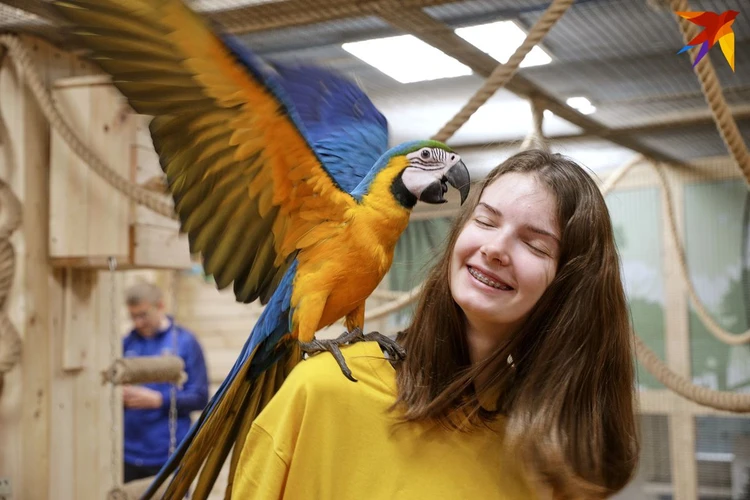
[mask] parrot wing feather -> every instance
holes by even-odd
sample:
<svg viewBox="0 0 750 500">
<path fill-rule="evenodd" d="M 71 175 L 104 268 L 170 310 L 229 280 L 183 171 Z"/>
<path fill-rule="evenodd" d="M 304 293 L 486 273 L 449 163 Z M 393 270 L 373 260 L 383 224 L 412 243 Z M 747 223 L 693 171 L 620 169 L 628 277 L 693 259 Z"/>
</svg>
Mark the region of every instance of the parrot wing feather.
<svg viewBox="0 0 750 500">
<path fill-rule="evenodd" d="M 311 229 L 322 221 L 342 221 L 356 200 L 340 185 L 312 144 L 303 121 L 277 76 L 233 38 L 220 36 L 180 0 L 61 0 L 51 3 L 62 18 L 72 24 L 71 36 L 89 50 L 95 62 L 112 76 L 113 84 L 121 91 L 136 112 L 153 116 L 149 129 L 174 200 L 182 231 L 188 234 L 191 252 L 203 254 L 205 272 L 214 276 L 219 290 L 233 283 L 238 301 L 268 300 L 298 250 L 295 239 L 286 238 L 288 230 Z"/>
<path fill-rule="evenodd" d="M 306 128 L 312 147 L 325 164 L 328 170 L 342 188 L 351 193 L 367 174 L 371 168 L 388 148 L 388 127 L 387 120 L 358 85 L 346 78 L 328 69 L 305 65 L 295 65 L 273 62 L 269 64 L 298 112 Z"/>
</svg>

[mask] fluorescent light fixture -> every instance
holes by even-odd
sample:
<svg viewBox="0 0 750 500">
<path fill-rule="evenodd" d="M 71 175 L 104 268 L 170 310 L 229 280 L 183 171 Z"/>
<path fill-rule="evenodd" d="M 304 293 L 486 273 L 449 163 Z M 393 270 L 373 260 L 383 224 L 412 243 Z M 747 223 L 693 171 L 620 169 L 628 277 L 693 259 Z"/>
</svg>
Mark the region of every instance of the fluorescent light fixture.
<svg viewBox="0 0 750 500">
<path fill-rule="evenodd" d="M 470 68 L 432 46 L 411 35 L 397 36 L 342 44 L 342 48 L 357 57 L 401 83 L 408 83 L 469 75 L 473 72 Z"/>
<path fill-rule="evenodd" d="M 566 100 L 567 105 L 577 110 L 581 113 L 586 115 L 594 113 L 596 111 L 596 107 L 585 97 L 582 97 L 571 97 Z"/>
<path fill-rule="evenodd" d="M 501 63 L 505 64 L 516 50 L 523 42 L 527 35 L 514 21 L 500 21 L 491 23 L 455 29 L 456 34 L 492 57 Z M 538 44 L 529 52 L 519 66 L 526 67 L 548 64 L 553 60 Z"/>
</svg>

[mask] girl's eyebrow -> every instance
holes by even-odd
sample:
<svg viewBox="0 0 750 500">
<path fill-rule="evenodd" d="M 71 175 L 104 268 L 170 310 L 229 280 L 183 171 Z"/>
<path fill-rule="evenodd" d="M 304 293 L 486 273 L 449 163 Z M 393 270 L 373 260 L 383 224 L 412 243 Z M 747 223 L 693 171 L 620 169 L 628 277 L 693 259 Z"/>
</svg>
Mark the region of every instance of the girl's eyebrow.
<svg viewBox="0 0 750 500">
<path fill-rule="evenodd" d="M 560 244 L 559 238 L 553 233 L 544 229 L 528 224 L 523 226 L 523 228 L 532 232 L 545 236 L 552 238 L 556 243 Z M 502 217 L 502 213 L 497 208 L 493 207 L 488 204 L 484 202 L 479 202 L 477 207 L 481 207 L 488 211 L 497 217 Z"/>
</svg>

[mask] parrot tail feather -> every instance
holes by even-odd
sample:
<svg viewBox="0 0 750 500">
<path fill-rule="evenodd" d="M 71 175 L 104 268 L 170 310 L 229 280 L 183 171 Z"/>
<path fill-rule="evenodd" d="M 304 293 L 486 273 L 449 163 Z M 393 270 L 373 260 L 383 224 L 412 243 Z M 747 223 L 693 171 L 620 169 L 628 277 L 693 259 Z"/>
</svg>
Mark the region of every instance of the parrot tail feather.
<svg viewBox="0 0 750 500">
<path fill-rule="evenodd" d="M 197 483 L 190 497 L 195 500 L 205 500 L 209 495 L 230 451 L 234 448 L 230 463 L 229 478 L 224 498 L 230 499 L 235 470 L 251 424 L 277 391 L 294 366 L 301 360 L 301 354 L 296 342 L 283 342 L 281 354 L 273 356 L 268 366 L 269 357 L 264 355 L 263 343 L 244 363 L 214 406 L 203 413 L 196 425 L 198 432 L 188 437 L 171 461 L 170 467 L 160 471 L 159 477 L 149 488 L 141 499 L 149 499 L 168 475 L 176 471 L 162 499 L 183 499 L 197 477 Z"/>
</svg>

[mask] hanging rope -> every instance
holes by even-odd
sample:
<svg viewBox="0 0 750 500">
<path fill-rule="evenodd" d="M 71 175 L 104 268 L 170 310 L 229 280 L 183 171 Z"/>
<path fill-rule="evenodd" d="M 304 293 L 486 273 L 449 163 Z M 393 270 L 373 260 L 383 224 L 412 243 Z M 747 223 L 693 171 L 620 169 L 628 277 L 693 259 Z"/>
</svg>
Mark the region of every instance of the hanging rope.
<svg viewBox="0 0 750 500">
<path fill-rule="evenodd" d="M 745 177 L 746 182 L 750 183 L 750 154 L 724 97 L 721 85 L 709 57 L 704 57 L 695 65 L 694 70 L 700 82 L 703 93 L 712 113 L 718 130 L 733 159 Z M 686 44 L 698 34 L 700 28 L 686 19 L 678 17 L 678 23 Z M 671 0 L 670 6 L 673 12 L 690 10 L 687 0 Z M 690 51 L 691 62 L 695 60 L 699 50 Z"/>
<path fill-rule="evenodd" d="M 750 412 L 750 394 L 735 393 L 728 391 L 718 391 L 695 385 L 688 379 L 675 373 L 650 349 L 644 343 L 636 333 L 634 337 L 637 357 L 644 367 L 667 388 L 685 398 L 698 404 L 716 409 L 732 412 Z"/>
<path fill-rule="evenodd" d="M 531 100 L 530 103 L 532 114 L 532 129 L 522 142 L 520 148 L 521 152 L 531 148 L 536 148 L 545 150 L 549 150 L 548 144 L 544 137 L 543 128 L 544 114 L 545 108 L 538 100 Z"/>
<path fill-rule="evenodd" d="M 696 291 L 689 274 L 685 250 L 677 231 L 676 218 L 672 201 L 671 192 L 662 166 L 655 162 L 650 162 L 658 176 L 660 187 L 667 213 L 668 230 L 676 250 L 681 277 L 687 289 L 691 301 L 699 318 L 709 331 L 719 340 L 730 345 L 741 345 L 750 341 L 750 329 L 738 335 L 728 331 L 721 327 L 712 317 L 701 300 Z"/>
<path fill-rule="evenodd" d="M 505 86 L 515 73 L 526 56 L 546 35 L 574 2 L 574 0 L 553 0 L 548 8 L 533 26 L 524 41 L 516 50 L 507 63 L 498 65 L 480 88 L 454 118 L 449 121 L 438 133 L 433 136 L 434 140 L 445 142 L 457 132 L 470 118 L 496 91 Z"/>
<path fill-rule="evenodd" d="M 135 202 L 148 208 L 159 214 L 174 219 L 178 219 L 172 205 L 155 196 L 153 192 L 127 180 L 107 165 L 99 156 L 89 149 L 63 117 L 55 105 L 48 90 L 45 86 L 33 63 L 30 55 L 19 38 L 9 34 L 0 35 L 0 45 L 5 46 L 19 73 L 25 78 L 43 113 L 53 129 L 60 135 L 73 152 L 97 174 L 114 188 Z"/>
</svg>

